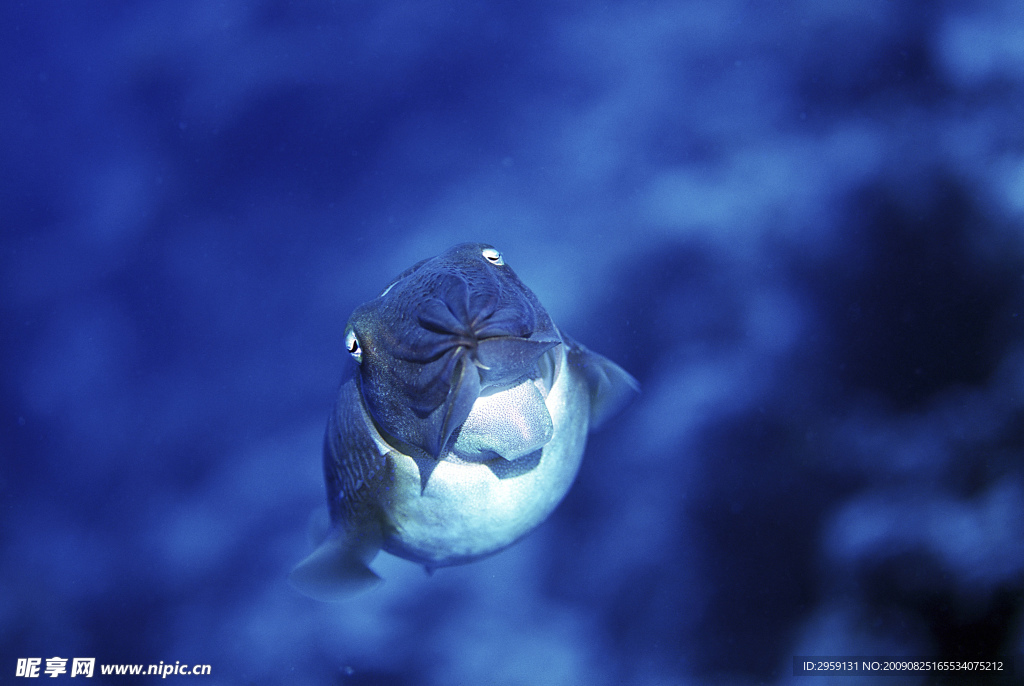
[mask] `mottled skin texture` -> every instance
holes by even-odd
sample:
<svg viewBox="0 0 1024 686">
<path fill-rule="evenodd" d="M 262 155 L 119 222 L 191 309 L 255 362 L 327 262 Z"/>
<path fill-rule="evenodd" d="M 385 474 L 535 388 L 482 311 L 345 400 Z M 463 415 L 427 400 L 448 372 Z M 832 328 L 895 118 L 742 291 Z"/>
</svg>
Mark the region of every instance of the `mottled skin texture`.
<svg viewBox="0 0 1024 686">
<path fill-rule="evenodd" d="M 541 523 L 564 496 L 578 471 L 589 427 L 616 412 L 637 390 L 636 381 L 617 366 L 560 333 L 533 293 L 522 283 L 493 246 L 463 243 L 402 273 L 377 297 L 354 311 L 346 331 L 346 344 L 355 364 L 343 383 L 325 435 L 324 464 L 331 528 L 323 544 L 293 571 L 292 581 L 308 595 L 333 600 L 378 580 L 366 565 L 379 548 L 423 564 L 428 569 L 475 560 L 509 546 Z"/>
<path fill-rule="evenodd" d="M 438 459 L 453 431 L 466 419 L 477 396 L 491 387 L 511 383 L 532 373 L 541 354 L 560 342 L 556 329 L 538 300 L 507 265 L 495 265 L 481 255 L 484 245 L 465 244 L 415 266 L 396 279 L 382 295 L 355 310 L 349 323 L 364 351 L 358 374 L 363 398 L 374 419 L 386 433 L 416 447 Z"/>
</svg>

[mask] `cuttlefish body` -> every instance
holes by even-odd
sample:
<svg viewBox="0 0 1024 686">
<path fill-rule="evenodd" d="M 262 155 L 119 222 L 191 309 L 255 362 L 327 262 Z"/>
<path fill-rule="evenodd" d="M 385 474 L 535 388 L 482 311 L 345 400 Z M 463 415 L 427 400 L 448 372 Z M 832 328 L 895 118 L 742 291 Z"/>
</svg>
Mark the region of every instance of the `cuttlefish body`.
<svg viewBox="0 0 1024 686">
<path fill-rule="evenodd" d="M 423 565 L 427 570 L 474 561 L 511 545 L 544 521 L 568 491 L 580 466 L 588 431 L 618 411 L 638 389 L 638 383 L 616 364 L 580 345 L 558 330 L 534 294 L 521 282 L 496 249 L 484 244 L 462 244 L 410 268 L 352 315 L 346 330 L 346 347 L 355 364 L 343 383 L 325 435 L 324 464 L 330 522 L 322 544 L 293 570 L 290 579 L 304 594 L 323 599 L 338 599 L 380 581 L 367 565 L 380 549 Z"/>
</svg>

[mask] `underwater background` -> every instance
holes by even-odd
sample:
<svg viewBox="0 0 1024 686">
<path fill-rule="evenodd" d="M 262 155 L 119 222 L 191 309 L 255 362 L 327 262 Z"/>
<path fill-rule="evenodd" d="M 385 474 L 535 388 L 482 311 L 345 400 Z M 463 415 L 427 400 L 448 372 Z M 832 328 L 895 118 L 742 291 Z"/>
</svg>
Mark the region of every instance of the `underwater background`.
<svg viewBox="0 0 1024 686">
<path fill-rule="evenodd" d="M 196 684 L 874 684 L 873 679 L 793 676 L 793 656 L 920 656 L 983 659 L 1024 654 L 1024 4 L 1014 0 L 530 2 L 213 1 L 72 3 L 7 1 L 0 10 L 0 347 L 0 683 L 13 683 L 18 658 L 95 657 L 98 663 L 209 663 L 212 675 L 176 678 Z M 550 519 L 520 544 L 481 562 L 434 573 L 383 553 L 372 565 L 387 580 L 378 590 L 342 604 L 320 604 L 293 591 L 285 576 L 307 552 L 307 516 L 324 501 L 321 437 L 346 360 L 342 334 L 349 313 L 410 265 L 465 240 L 495 244 L 563 330 L 636 375 L 644 391 L 616 420 L 592 435 L 577 483 Z M 973 675 L 887 677 L 882 683 L 1012 683 Z M 156 677 L 103 677 L 97 683 L 155 683 Z"/>
</svg>

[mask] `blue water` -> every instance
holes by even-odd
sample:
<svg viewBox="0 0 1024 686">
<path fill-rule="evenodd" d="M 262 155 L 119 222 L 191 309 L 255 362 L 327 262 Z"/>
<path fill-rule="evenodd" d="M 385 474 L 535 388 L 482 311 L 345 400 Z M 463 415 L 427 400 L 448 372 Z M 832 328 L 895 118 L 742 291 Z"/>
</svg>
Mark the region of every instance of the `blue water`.
<svg viewBox="0 0 1024 686">
<path fill-rule="evenodd" d="M 793 655 L 903 655 L 982 659 L 1024 651 L 1024 18 L 1014 0 L 805 2 L 334 2 L 150 1 L 105 3 L 7 2 L 0 11 L 0 347 L 0 682 L 13 683 L 17 658 L 94 657 L 98 663 L 209 663 L 212 676 L 181 679 L 195 684 L 826 684 L 827 677 L 793 677 Z M 433 574 L 384 554 L 373 565 L 387 581 L 379 590 L 342 605 L 315 603 L 288 587 L 287 570 L 307 553 L 307 515 L 324 500 L 319 444 L 345 360 L 342 335 L 348 314 L 411 264 L 467 239 L 495 244 L 563 330 L 627 368 L 644 386 L 638 401 L 592 438 L 576 485 L 549 521 L 520 544 L 486 561 Z M 935 683 L 906 675 L 884 683 Z"/>
</svg>

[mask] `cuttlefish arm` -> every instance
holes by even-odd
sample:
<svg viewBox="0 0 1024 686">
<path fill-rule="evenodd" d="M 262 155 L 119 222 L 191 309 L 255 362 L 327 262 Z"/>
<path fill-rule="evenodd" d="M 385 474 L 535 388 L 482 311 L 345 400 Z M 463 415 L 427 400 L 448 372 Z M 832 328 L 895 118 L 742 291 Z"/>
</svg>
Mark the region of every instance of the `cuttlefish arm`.
<svg viewBox="0 0 1024 686">
<path fill-rule="evenodd" d="M 359 373 L 361 393 L 368 409 L 387 440 L 415 447 L 433 459 L 441 459 L 453 434 L 469 416 L 477 399 L 491 387 L 510 385 L 537 374 L 539 358 L 561 342 L 556 329 L 541 306 L 510 269 L 489 264 L 472 245 L 440 261 L 429 261 L 398 279 L 376 299 L 356 310 L 349 324 L 364 349 Z"/>
</svg>

